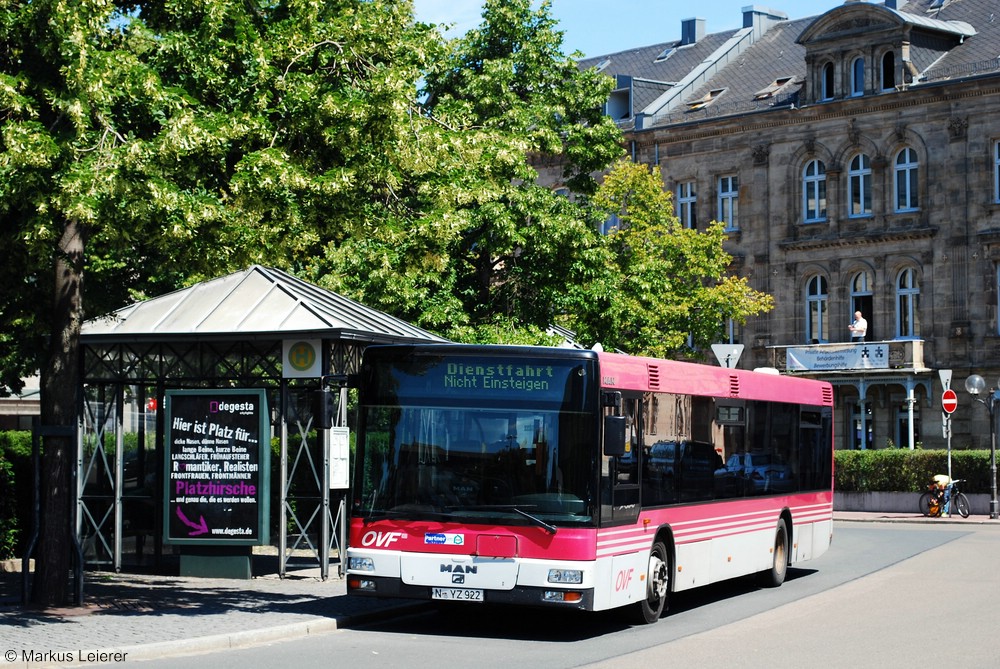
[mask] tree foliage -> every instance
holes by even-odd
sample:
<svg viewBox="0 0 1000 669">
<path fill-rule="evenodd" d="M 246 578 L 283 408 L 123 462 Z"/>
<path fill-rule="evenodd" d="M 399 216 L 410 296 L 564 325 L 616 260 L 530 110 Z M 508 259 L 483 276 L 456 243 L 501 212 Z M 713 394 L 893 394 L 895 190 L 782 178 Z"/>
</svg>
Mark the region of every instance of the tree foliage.
<svg viewBox="0 0 1000 669">
<path fill-rule="evenodd" d="M 757 312 L 765 302 L 738 280 L 726 279 L 721 229 L 697 237 L 665 220 L 663 194 L 637 176 L 611 174 L 599 193 L 595 177 L 622 154 L 620 132 L 600 111 L 614 83 L 566 56 L 547 1 L 533 8 L 531 0 L 486 0 L 481 27 L 447 43 L 433 27 L 414 22 L 410 0 L 189 0 L 89 0 L 0 0 L 0 241 L 8 257 L 0 269 L 0 389 L 17 390 L 22 376 L 42 370 L 42 423 L 53 430 L 44 440 L 45 509 L 36 601 L 55 605 L 66 600 L 72 442 L 60 429 L 76 426 L 80 323 L 123 305 L 258 263 L 281 267 L 459 341 L 546 342 L 545 329 L 556 320 L 579 328 L 584 338 L 637 352 L 675 350 L 687 331 L 708 342 L 722 320 Z M 537 165 L 560 165 L 559 182 L 578 195 L 573 201 L 538 183 Z M 604 239 L 595 225 L 611 210 L 622 218 L 620 233 Z"/>
<path fill-rule="evenodd" d="M 393 161 L 406 134 L 417 81 L 428 53 L 439 43 L 428 27 L 414 24 L 408 0 L 330 0 L 324 3 L 215 0 L 63 3 L 55 0 L 7 0 L 0 5 L 0 209 L 11 260 L 1 277 L 17 290 L 0 298 L 3 387 L 16 389 L 23 374 L 41 368 L 43 425 L 75 426 L 79 327 L 85 315 L 97 315 L 130 301 L 262 261 L 288 269 L 304 268 L 328 240 L 359 234 L 395 206 L 399 167 Z M 66 598 L 64 579 L 50 576 L 67 573 L 70 439 L 52 435 L 45 443 L 46 522 L 36 595 L 40 603 L 59 603 Z"/>
<path fill-rule="evenodd" d="M 566 324 L 577 330 L 582 340 L 633 353 L 660 357 L 696 355 L 721 339 L 729 319 L 744 325 L 748 317 L 771 309 L 772 297 L 752 289 L 743 278 L 728 275 L 732 258 L 724 249 L 725 233 L 722 223 L 712 222 L 704 232 L 683 227 L 674 215 L 671 194 L 664 190 L 659 166 L 651 168 L 621 160 L 606 177 L 592 202 L 599 219 L 616 221 L 590 271 L 592 279 L 573 286 L 564 312 L 571 315 Z"/>
<path fill-rule="evenodd" d="M 382 219 L 359 236 L 330 244 L 316 280 L 458 341 L 547 341 L 543 334 L 555 315 L 555 309 L 598 239 L 582 208 L 539 183 L 532 159 L 542 156 L 555 157 L 564 165 L 563 182 L 581 195 L 595 190 L 593 175 L 622 154 L 620 132 L 601 111 L 612 82 L 592 70 L 580 70 L 573 59 L 562 54 L 562 33 L 556 30 L 548 1 L 533 9 L 531 0 L 486 0 L 481 26 L 453 41 L 428 65 L 419 116 L 412 119 L 410 140 L 402 156 L 412 182 L 398 191 L 412 215 Z"/>
</svg>

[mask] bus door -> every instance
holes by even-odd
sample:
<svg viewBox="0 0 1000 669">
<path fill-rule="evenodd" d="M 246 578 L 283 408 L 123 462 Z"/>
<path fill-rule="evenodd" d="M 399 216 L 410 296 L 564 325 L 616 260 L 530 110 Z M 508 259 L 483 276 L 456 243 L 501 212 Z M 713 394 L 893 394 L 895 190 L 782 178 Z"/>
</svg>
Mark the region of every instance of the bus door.
<svg viewBox="0 0 1000 669">
<path fill-rule="evenodd" d="M 602 493 L 601 514 L 602 525 L 613 524 L 633 523 L 637 521 L 640 508 L 640 473 L 642 469 L 642 448 L 639 415 L 640 407 L 639 397 L 622 397 L 620 393 L 607 393 L 610 399 L 605 402 L 604 415 L 618 417 L 624 420 L 624 447 L 620 453 L 609 453 L 607 448 L 601 453 L 601 489 Z M 604 443 L 608 443 L 606 433 Z"/>
</svg>

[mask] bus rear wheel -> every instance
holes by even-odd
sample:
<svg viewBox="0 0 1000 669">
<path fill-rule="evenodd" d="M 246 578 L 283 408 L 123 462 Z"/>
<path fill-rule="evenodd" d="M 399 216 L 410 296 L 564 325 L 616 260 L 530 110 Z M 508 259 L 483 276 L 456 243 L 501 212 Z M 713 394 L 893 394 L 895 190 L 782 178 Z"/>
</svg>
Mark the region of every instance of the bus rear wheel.
<svg viewBox="0 0 1000 669">
<path fill-rule="evenodd" d="M 661 542 L 655 542 L 651 549 L 649 557 L 646 578 L 646 595 L 645 599 L 635 604 L 635 619 L 641 624 L 650 624 L 656 622 L 665 610 L 669 589 L 670 567 L 666 546 Z"/>
<path fill-rule="evenodd" d="M 784 582 L 787 571 L 789 550 L 789 541 L 786 523 L 784 519 L 779 519 L 776 529 L 775 538 L 772 554 L 772 564 L 771 568 L 758 573 L 760 584 L 765 587 L 778 587 Z"/>
</svg>

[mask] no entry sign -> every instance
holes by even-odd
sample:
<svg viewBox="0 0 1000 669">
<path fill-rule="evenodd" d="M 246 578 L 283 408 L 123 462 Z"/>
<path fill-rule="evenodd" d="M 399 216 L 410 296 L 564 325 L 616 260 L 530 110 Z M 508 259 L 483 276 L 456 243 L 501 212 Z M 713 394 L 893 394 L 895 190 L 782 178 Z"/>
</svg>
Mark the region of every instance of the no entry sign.
<svg viewBox="0 0 1000 669">
<path fill-rule="evenodd" d="M 951 415 L 956 409 L 958 404 L 957 394 L 953 390 L 949 389 L 943 392 L 942 397 L 942 410 Z"/>
</svg>

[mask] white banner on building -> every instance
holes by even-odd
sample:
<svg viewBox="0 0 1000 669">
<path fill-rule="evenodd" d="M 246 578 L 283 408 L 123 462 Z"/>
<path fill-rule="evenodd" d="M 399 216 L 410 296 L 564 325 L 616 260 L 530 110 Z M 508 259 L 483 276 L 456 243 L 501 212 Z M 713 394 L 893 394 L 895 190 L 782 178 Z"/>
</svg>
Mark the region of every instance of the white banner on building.
<svg viewBox="0 0 1000 669">
<path fill-rule="evenodd" d="M 788 371 L 834 371 L 854 369 L 879 369 L 888 368 L 889 353 L 887 344 L 854 343 L 856 344 L 828 345 L 788 348 L 786 366 Z"/>
</svg>

